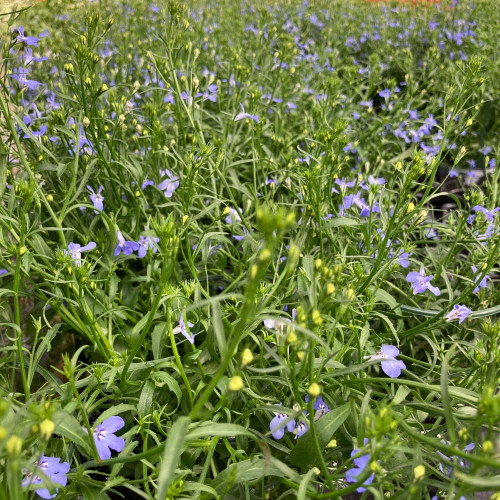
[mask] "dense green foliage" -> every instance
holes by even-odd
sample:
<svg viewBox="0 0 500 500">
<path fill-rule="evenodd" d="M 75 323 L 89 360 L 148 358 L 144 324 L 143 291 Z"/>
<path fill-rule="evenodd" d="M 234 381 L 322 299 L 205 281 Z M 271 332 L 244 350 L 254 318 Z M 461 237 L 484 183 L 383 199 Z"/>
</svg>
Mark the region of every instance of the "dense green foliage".
<svg viewBox="0 0 500 500">
<path fill-rule="evenodd" d="M 496 57 L 500 7 L 495 0 L 479 2 L 451 1 L 433 7 L 360 1 L 204 2 L 100 0 L 96 2 L 50 0 L 2 17 L 0 112 L 0 423 L 0 498 L 119 498 L 327 499 L 331 498 L 472 499 L 479 490 L 493 495 L 500 488 L 499 300 L 500 206 L 498 154 L 500 71 Z"/>
</svg>

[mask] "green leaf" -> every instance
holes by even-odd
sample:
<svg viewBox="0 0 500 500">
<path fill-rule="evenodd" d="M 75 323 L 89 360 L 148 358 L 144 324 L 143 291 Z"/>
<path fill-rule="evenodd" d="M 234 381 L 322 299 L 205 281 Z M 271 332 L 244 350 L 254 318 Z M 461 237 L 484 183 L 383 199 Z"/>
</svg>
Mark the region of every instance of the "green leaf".
<svg viewBox="0 0 500 500">
<path fill-rule="evenodd" d="M 322 229 L 324 229 L 336 227 L 352 227 L 359 226 L 361 222 L 357 220 L 352 218 L 346 217 L 338 217 L 336 218 L 330 219 L 330 220 L 322 225 Z"/>
<path fill-rule="evenodd" d="M 61 435 L 84 450 L 88 456 L 93 456 L 93 452 L 90 444 L 89 437 L 80 424 L 77 419 L 64 410 L 60 410 L 55 413 L 52 418 L 55 425 L 55 429 L 54 432 Z"/>
<path fill-rule="evenodd" d="M 139 400 L 137 408 L 138 414 L 141 419 L 150 413 L 152 403 L 155 389 L 155 385 L 152 380 L 148 379 L 144 383 Z"/>
<path fill-rule="evenodd" d="M 282 477 L 293 480 L 295 482 L 299 483 L 301 479 L 300 475 L 274 457 L 269 456 L 265 458 L 256 458 L 232 464 L 220 473 L 210 484 L 222 498 L 225 498 L 225 493 L 235 484 L 246 482 L 252 482 L 267 476 Z"/>
<path fill-rule="evenodd" d="M 239 435 L 255 438 L 255 435 L 242 426 L 236 424 L 209 422 L 205 422 L 197 426 L 188 432 L 187 439 L 194 439 L 213 436 L 222 437 L 231 437 Z"/>
<path fill-rule="evenodd" d="M 341 426 L 350 414 L 350 404 L 346 403 L 345 405 L 335 408 L 318 420 L 315 424 L 316 435 L 321 449 L 324 449 L 337 429 Z M 290 463 L 304 467 L 313 462 L 316 457 L 316 453 L 311 432 L 306 432 L 299 439 L 296 445 L 290 453 Z"/>
<path fill-rule="evenodd" d="M 309 483 L 314 476 L 316 471 L 315 472 L 315 468 L 311 468 L 308 472 L 303 478 L 300 483 L 297 493 L 297 500 L 307 500 L 309 497 L 305 494 L 307 494 L 307 488 L 309 484 Z"/>
<path fill-rule="evenodd" d="M 183 450 L 184 444 L 187 434 L 187 430 L 190 423 L 189 417 L 182 416 L 175 421 L 171 428 L 165 445 L 158 477 L 158 485 L 156 498 L 159 500 L 165 500 L 169 487 L 173 480 L 178 463 Z"/>
</svg>

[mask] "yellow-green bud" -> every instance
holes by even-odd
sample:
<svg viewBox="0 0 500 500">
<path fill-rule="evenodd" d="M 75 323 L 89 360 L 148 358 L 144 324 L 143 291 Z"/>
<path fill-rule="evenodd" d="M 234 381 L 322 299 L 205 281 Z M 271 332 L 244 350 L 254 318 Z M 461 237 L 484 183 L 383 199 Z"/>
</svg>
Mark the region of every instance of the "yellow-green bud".
<svg viewBox="0 0 500 500">
<path fill-rule="evenodd" d="M 47 200 L 49 203 L 53 201 L 54 198 L 53 197 L 50 193 L 48 196 L 47 194 Z"/>
<path fill-rule="evenodd" d="M 293 343 L 297 341 L 298 339 L 296 333 L 292 331 L 287 334 L 286 341 L 289 343 Z"/>
<path fill-rule="evenodd" d="M 333 283 L 328 283 L 326 289 L 326 294 L 329 295 L 333 294 L 335 291 L 335 287 Z"/>
<path fill-rule="evenodd" d="M 231 378 L 229 382 L 228 387 L 231 391 L 238 391 L 242 389 L 244 385 L 243 380 L 240 376 L 236 375 Z"/>
<path fill-rule="evenodd" d="M 414 212 L 415 206 L 413 202 L 410 202 L 407 207 L 406 213 L 408 214 L 412 212 L 413 210 Z"/>
<path fill-rule="evenodd" d="M 315 263 L 315 267 L 318 271 L 322 266 L 322 259 L 319 258 L 315 260 L 314 265 Z"/>
<path fill-rule="evenodd" d="M 258 259 L 261 263 L 265 262 L 269 260 L 271 256 L 271 252 L 269 249 L 265 248 L 260 252 Z"/>
<path fill-rule="evenodd" d="M 333 448 L 337 447 L 337 441 L 334 439 L 332 439 L 332 441 L 331 439 L 327 445 L 327 448 Z"/>
<path fill-rule="evenodd" d="M 249 348 L 245 348 L 243 352 L 242 353 L 241 362 L 241 366 L 244 367 L 249 364 L 253 361 L 253 356 L 252 352 Z"/>
<path fill-rule="evenodd" d="M 47 440 L 49 439 L 53 432 L 55 428 L 55 424 L 50 420 L 46 419 L 41 422 L 40 427 L 40 433 L 43 438 Z"/>
<path fill-rule="evenodd" d="M 22 444 L 23 442 L 21 438 L 17 436 L 12 436 L 7 442 L 5 446 L 7 453 L 12 456 L 16 456 L 20 454 L 22 449 Z"/>
<path fill-rule="evenodd" d="M 493 443 L 489 440 L 487 440 L 483 442 L 483 451 L 486 453 L 491 453 L 493 450 Z"/>
<path fill-rule="evenodd" d="M 323 320 L 319 311 L 318 310 L 314 310 L 312 314 L 312 320 L 315 325 L 320 326 L 323 322 Z"/>
<path fill-rule="evenodd" d="M 425 474 L 425 468 L 423 465 L 419 465 L 414 468 L 414 477 L 416 481 L 417 481 L 423 478 Z"/>
<path fill-rule="evenodd" d="M 308 392 L 311 397 L 315 398 L 319 396 L 321 392 L 321 389 L 319 385 L 315 382 L 311 384 L 308 389 Z"/>
<path fill-rule="evenodd" d="M 22 256 L 25 252 L 26 254 L 27 248 L 25 246 L 21 246 L 23 247 L 19 248 L 19 255 L 21 255 Z"/>
<path fill-rule="evenodd" d="M 189 216 L 188 215 L 184 215 L 182 218 L 182 224 L 184 225 L 189 218 Z"/>
</svg>

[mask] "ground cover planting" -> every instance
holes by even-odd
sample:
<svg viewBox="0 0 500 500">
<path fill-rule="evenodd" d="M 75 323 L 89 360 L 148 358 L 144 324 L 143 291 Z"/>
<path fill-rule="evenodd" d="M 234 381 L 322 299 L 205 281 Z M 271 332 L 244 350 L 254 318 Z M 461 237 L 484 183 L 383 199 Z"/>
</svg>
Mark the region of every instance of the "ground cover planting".
<svg viewBox="0 0 500 500">
<path fill-rule="evenodd" d="M 500 7 L 496 1 L 240 1 L 117 0 L 75 1 L 49 0 L 0 7 L 0 498 L 164 499 L 500 499 L 499 282 L 500 229 L 499 108 L 500 75 L 497 53 Z"/>
</svg>

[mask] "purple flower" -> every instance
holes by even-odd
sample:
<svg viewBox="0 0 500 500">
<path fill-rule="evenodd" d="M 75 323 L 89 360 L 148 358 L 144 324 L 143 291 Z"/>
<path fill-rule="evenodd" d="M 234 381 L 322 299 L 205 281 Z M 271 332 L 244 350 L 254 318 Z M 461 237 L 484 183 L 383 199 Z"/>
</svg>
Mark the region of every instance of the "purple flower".
<svg viewBox="0 0 500 500">
<path fill-rule="evenodd" d="M 258 115 L 253 115 L 249 113 L 245 112 L 243 105 L 240 102 L 240 106 L 242 110 L 234 119 L 235 122 L 247 118 L 259 123 L 259 120 Z"/>
<path fill-rule="evenodd" d="M 103 190 L 103 186 L 101 185 L 97 193 L 88 185 L 87 184 L 87 189 L 92 193 L 88 196 L 97 210 L 93 211 L 97 214 L 100 213 L 97 211 L 103 211 L 103 204 L 104 198 L 101 194 L 102 190 Z"/>
<path fill-rule="evenodd" d="M 171 171 L 168 169 L 164 171 L 160 171 L 161 175 L 167 177 L 161 183 L 157 185 L 157 188 L 162 191 L 164 191 L 164 195 L 168 198 L 172 197 L 173 193 L 179 186 L 179 177 L 173 175 Z"/>
<path fill-rule="evenodd" d="M 331 411 L 330 410 L 328 406 L 323 400 L 321 395 L 315 399 L 313 406 L 313 409 L 316 410 L 314 418 L 315 422 L 317 420 L 327 413 Z M 306 395 L 306 399 L 305 397 L 306 402 L 309 402 L 309 395 Z"/>
<path fill-rule="evenodd" d="M 188 328 L 192 328 L 194 326 L 191 322 L 187 321 L 187 328 L 186 326 L 183 315 L 181 313 L 179 320 L 179 324 L 176 328 L 172 329 L 174 334 L 180 333 L 192 344 L 194 344 L 194 336 L 189 330 L 188 332 Z"/>
<path fill-rule="evenodd" d="M 125 423 L 121 417 L 117 416 L 112 416 L 97 426 L 93 433 L 93 435 L 100 460 L 110 459 L 111 455 L 111 449 L 121 453 L 125 445 L 124 438 L 116 436 L 115 432 L 124 427 Z"/>
<path fill-rule="evenodd" d="M 25 68 L 19 67 L 16 72 L 9 75 L 9 76 L 17 81 L 22 87 L 26 87 L 30 90 L 35 90 L 39 86 L 43 84 L 37 81 L 27 79 L 28 70 Z"/>
<path fill-rule="evenodd" d="M 97 247 L 95 242 L 89 242 L 86 246 L 82 247 L 78 244 L 72 242 L 68 245 L 68 249 L 63 251 L 65 254 L 70 256 L 75 262 L 75 263 L 79 268 L 81 265 L 81 253 L 87 251 L 92 250 Z"/>
<path fill-rule="evenodd" d="M 482 288 L 486 288 L 488 275 L 485 275 L 482 280 L 478 283 L 481 273 L 479 273 L 479 275 L 475 278 L 474 282 L 479 284 L 478 285 L 474 290 L 473 293 L 479 293 L 481 287 Z M 473 273 L 476 274 L 478 270 L 474 264 L 471 268 Z"/>
<path fill-rule="evenodd" d="M 295 428 L 295 420 L 293 419 L 289 420 L 285 425 L 281 425 L 290 417 L 283 413 L 275 413 L 276 416 L 272 419 L 269 426 L 273 436 L 276 439 L 280 439 L 284 436 L 285 428 L 289 432 L 293 432 Z"/>
<path fill-rule="evenodd" d="M 68 462 L 61 462 L 61 459 L 57 457 L 47 457 L 42 454 L 39 461 L 36 464 L 39 470 L 40 470 L 54 483 L 56 483 L 62 486 L 66 486 L 67 482 L 66 474 L 69 472 L 70 467 Z M 23 479 L 22 486 L 26 487 L 33 484 L 42 484 L 42 479 L 35 475 L 29 474 Z M 59 490 L 56 487 L 56 492 L 52 496 L 47 488 L 36 489 L 36 492 L 41 498 L 48 499 L 54 498 Z"/>
<path fill-rule="evenodd" d="M 476 205 L 471 209 L 475 212 L 480 212 L 484 214 L 486 220 L 492 222 L 494 221 L 494 217 L 496 213 L 500 210 L 500 207 L 497 207 L 491 210 L 489 210 L 479 205 Z"/>
<path fill-rule="evenodd" d="M 24 32 L 24 28 L 21 24 L 21 26 L 12 28 L 12 32 L 17 32 L 18 34 L 16 38 L 16 43 L 24 43 L 29 46 L 33 46 L 38 47 L 38 42 L 39 38 L 29 36 L 25 36 Z"/>
<path fill-rule="evenodd" d="M 134 241 L 126 241 L 122 234 L 118 229 L 116 232 L 117 244 L 115 248 L 114 256 L 118 256 L 122 252 L 126 255 L 130 255 L 134 251 L 139 250 L 139 244 Z"/>
<path fill-rule="evenodd" d="M 389 89 L 385 89 L 381 91 L 380 90 L 379 95 L 381 97 L 387 99 L 391 96 L 391 90 Z"/>
<path fill-rule="evenodd" d="M 434 295 L 439 296 L 441 292 L 438 288 L 430 284 L 430 282 L 434 275 L 426 276 L 424 269 L 425 268 L 421 267 L 418 273 L 414 271 L 409 273 L 406 278 L 406 281 L 412 284 L 413 290 L 413 294 L 417 294 L 425 292 L 428 288 Z"/>
<path fill-rule="evenodd" d="M 2 275 L 7 273 L 9 272 L 5 269 L 0 269 L 0 275 Z"/>
<path fill-rule="evenodd" d="M 346 481 L 350 483 L 356 483 L 358 480 L 358 476 L 361 475 L 368 465 L 370 460 L 370 456 L 371 455 L 367 454 L 353 459 L 355 466 L 357 467 L 350 469 L 346 471 Z M 372 474 L 364 481 L 363 486 L 369 485 L 373 482 L 374 474 Z M 367 490 L 361 486 L 357 488 L 357 492 L 361 493 Z M 351 453 L 351 457 L 355 456 L 359 451 L 359 449 L 354 449 Z M 366 437 L 364 440 L 364 445 L 368 444 L 368 440 Z"/>
<path fill-rule="evenodd" d="M 445 317 L 447 322 L 449 322 L 453 320 L 458 318 L 459 320 L 459 324 L 461 324 L 472 312 L 473 311 L 464 305 L 454 305 L 454 306 L 453 310 L 448 313 Z"/>
<path fill-rule="evenodd" d="M 297 439 L 303 435 L 303 434 L 309 430 L 309 429 L 305 422 L 299 421 L 295 429 L 295 439 Z"/>
<path fill-rule="evenodd" d="M 399 350 L 396 346 L 388 345 L 383 344 L 381 348 L 380 352 L 370 356 L 369 359 L 371 361 L 381 360 L 381 368 L 385 374 L 392 378 L 396 378 L 400 376 L 402 369 L 407 369 L 403 361 L 394 359 L 399 355 Z"/>
<path fill-rule="evenodd" d="M 445 455 L 442 452 L 438 451 L 437 452 L 438 455 L 450 462 L 457 462 L 461 468 L 467 467 L 465 461 L 461 458 L 455 457 L 451 458 Z M 453 467 L 447 464 L 439 463 L 439 468 L 443 474 L 445 474 L 450 477 L 454 476 L 453 475 Z M 462 449 L 467 452 L 473 450 L 475 447 L 475 442 L 471 442 Z M 441 440 L 444 444 L 451 445 L 449 441 L 445 440 Z"/>
<path fill-rule="evenodd" d="M 155 244 L 159 242 L 159 238 L 155 237 L 144 236 L 140 236 L 140 238 L 137 243 L 139 247 L 138 254 L 139 258 L 142 258 L 146 256 L 149 247 L 152 249 L 153 253 L 156 253 L 158 249 Z"/>
<path fill-rule="evenodd" d="M 339 186 L 341 192 L 343 193 L 345 192 L 347 188 L 353 188 L 357 182 L 353 181 L 349 181 L 349 182 L 344 178 L 340 179 L 336 178 L 338 179 L 335 179 L 334 183 Z M 339 193 L 335 188 L 332 188 L 332 192 Z"/>
<path fill-rule="evenodd" d="M 225 219 L 225 221 L 227 224 L 231 224 L 237 222 L 241 222 L 241 218 L 238 212 L 233 208 L 229 208 L 229 212 Z"/>
</svg>

